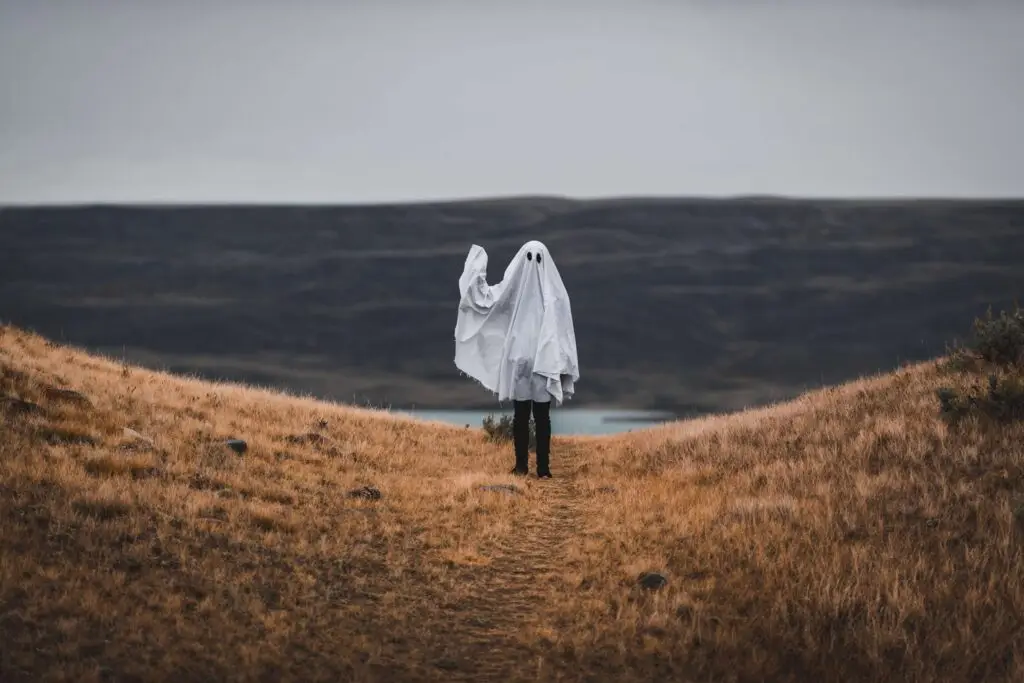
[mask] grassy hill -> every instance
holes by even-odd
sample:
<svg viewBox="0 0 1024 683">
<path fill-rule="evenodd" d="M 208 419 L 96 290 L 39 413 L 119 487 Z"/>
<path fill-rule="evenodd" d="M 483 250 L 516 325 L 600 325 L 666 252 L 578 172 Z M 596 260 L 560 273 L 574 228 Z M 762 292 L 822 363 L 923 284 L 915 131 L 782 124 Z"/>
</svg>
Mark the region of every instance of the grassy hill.
<svg viewBox="0 0 1024 683">
<path fill-rule="evenodd" d="M 555 438 L 552 481 L 510 479 L 511 447 L 487 441 L 481 430 L 453 428 L 266 391 L 152 372 L 70 348 L 9 326 L 0 330 L 0 681 L 313 680 L 382 681 L 651 681 L 1016 681 L 1024 678 L 1024 424 L 972 417 L 953 422 L 941 416 L 936 390 L 969 391 L 985 376 L 928 362 L 811 393 L 779 406 L 684 422 L 613 438 Z M 668 579 L 660 590 L 645 590 L 637 576 L 653 570 Z M 239 455 L 224 444 L 230 438 L 245 439 L 248 449 Z M 518 492 L 480 488 L 514 484 Z"/>
<path fill-rule="evenodd" d="M 895 368 L 899 360 L 917 361 L 938 356 L 966 319 L 1024 298 L 1024 201 L 890 201 L 635 199 L 588 201 L 524 196 L 501 200 L 390 206 L 310 207 L 88 207 L 0 209 L 0 318 L 55 339 L 151 367 L 261 385 L 347 402 L 427 408 L 490 407 L 492 397 L 456 372 L 452 360 L 458 277 L 470 244 L 477 242 L 489 250 L 492 282 L 525 239 L 542 239 L 551 248 L 572 298 L 583 378 L 575 401 L 580 405 L 667 410 L 683 414 L 715 413 L 781 400 L 813 388 Z"/>
</svg>

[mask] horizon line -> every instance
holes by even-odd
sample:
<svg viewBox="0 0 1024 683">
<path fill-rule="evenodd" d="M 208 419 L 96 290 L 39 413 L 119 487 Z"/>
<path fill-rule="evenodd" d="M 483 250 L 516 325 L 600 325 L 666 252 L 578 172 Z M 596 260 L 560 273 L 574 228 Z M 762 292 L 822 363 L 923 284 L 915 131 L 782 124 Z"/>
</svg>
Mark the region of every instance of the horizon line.
<svg viewBox="0 0 1024 683">
<path fill-rule="evenodd" d="M 39 209 L 54 208 L 69 209 L 100 208 L 238 208 L 242 207 L 263 208 L 377 208 L 403 206 L 427 206 L 535 201 L 574 203 L 657 202 L 775 202 L 888 203 L 1007 203 L 1024 202 L 1024 195 L 809 195 L 758 193 L 746 193 L 715 195 L 708 194 L 700 195 L 634 194 L 587 196 L 524 193 L 503 195 L 485 195 L 444 198 L 365 201 L 325 201 L 197 200 L 76 200 L 32 202 L 0 202 L 0 209 Z"/>
</svg>

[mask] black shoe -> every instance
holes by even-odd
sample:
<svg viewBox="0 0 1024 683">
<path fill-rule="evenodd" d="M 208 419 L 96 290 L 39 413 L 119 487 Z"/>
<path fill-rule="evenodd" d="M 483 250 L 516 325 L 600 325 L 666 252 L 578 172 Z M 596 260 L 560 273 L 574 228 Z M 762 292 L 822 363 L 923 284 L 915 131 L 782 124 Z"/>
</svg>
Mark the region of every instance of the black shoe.
<svg viewBox="0 0 1024 683">
<path fill-rule="evenodd" d="M 537 475 L 538 479 L 551 479 L 552 475 L 550 471 L 546 472 L 539 472 Z"/>
<path fill-rule="evenodd" d="M 528 476 L 528 470 L 522 470 L 514 467 L 510 472 L 511 475 L 516 476 Z"/>
</svg>

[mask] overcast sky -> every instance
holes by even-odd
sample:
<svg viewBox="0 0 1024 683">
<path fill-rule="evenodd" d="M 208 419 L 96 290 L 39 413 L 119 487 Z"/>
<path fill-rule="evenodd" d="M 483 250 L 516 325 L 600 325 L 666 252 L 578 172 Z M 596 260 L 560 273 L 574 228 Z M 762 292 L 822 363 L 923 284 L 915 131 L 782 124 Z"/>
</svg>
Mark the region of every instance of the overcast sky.
<svg viewBox="0 0 1024 683">
<path fill-rule="evenodd" d="M 762 193 L 814 196 L 1024 196 L 1024 0 L 851 0 L 847 2 L 663 1 L 406 0 L 327 1 L 0 0 L 0 203 L 139 201 L 367 202 L 514 194 L 609 195 L 722 195 Z"/>
</svg>

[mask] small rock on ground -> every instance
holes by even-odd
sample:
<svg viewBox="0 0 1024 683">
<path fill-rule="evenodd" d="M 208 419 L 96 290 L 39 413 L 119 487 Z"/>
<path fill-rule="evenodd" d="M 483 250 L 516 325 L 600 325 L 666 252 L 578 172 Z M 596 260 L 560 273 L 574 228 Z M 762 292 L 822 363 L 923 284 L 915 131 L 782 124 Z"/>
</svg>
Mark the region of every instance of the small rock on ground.
<svg viewBox="0 0 1024 683">
<path fill-rule="evenodd" d="M 382 498 L 381 492 L 376 488 L 369 486 L 364 486 L 360 488 L 351 490 L 346 494 L 351 498 L 360 498 L 372 500 L 378 500 Z"/>
<path fill-rule="evenodd" d="M 655 572 L 644 572 L 639 576 L 638 580 L 641 586 L 648 590 L 657 590 L 663 588 L 667 583 L 667 578 L 662 574 Z"/>
<path fill-rule="evenodd" d="M 509 494 L 516 494 L 521 493 L 521 489 L 513 485 L 507 484 L 495 484 L 493 485 L 483 485 L 478 488 L 484 491 L 501 492 Z"/>
<path fill-rule="evenodd" d="M 247 448 L 247 444 L 244 440 L 238 439 L 229 439 L 224 442 L 229 448 L 238 454 L 242 454 L 246 452 Z"/>
</svg>

